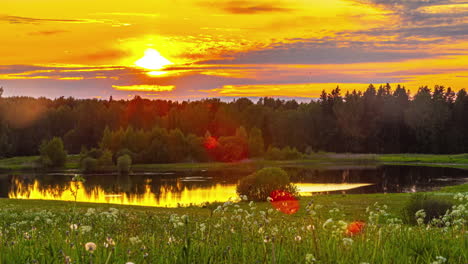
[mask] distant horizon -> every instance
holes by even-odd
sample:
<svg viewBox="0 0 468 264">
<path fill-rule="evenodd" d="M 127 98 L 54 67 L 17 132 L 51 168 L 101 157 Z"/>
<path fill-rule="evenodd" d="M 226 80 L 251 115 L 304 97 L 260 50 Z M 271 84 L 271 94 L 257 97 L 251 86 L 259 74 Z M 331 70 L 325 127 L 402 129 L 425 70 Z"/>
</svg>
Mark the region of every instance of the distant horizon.
<svg viewBox="0 0 468 264">
<path fill-rule="evenodd" d="M 203 96 L 195 97 L 191 96 L 169 97 L 160 97 L 156 94 L 150 96 L 143 94 L 136 93 L 134 94 L 130 94 L 124 97 L 118 97 L 118 94 L 111 94 L 107 96 L 99 96 L 83 97 L 68 95 L 59 95 L 55 96 L 41 95 L 13 94 L 9 93 L 7 88 L 0 85 L 0 87 L 4 88 L 4 92 L 2 97 L 18 97 L 45 98 L 53 100 L 63 97 L 67 98 L 71 97 L 75 99 L 85 100 L 90 99 L 107 100 L 111 97 L 116 100 L 131 100 L 135 97 L 138 96 L 145 99 L 154 100 L 166 100 L 182 102 L 185 101 L 196 101 L 208 99 L 219 99 L 224 102 L 230 102 L 242 98 L 247 98 L 255 103 L 262 98 L 271 98 L 283 100 L 294 100 L 301 103 L 304 102 L 309 102 L 312 100 L 319 100 L 322 91 L 329 92 L 337 87 L 339 87 L 343 96 L 348 92 L 351 93 L 355 90 L 357 92 L 363 92 L 368 88 L 370 84 L 368 85 L 359 89 L 347 89 L 340 86 L 335 86 L 334 88 L 320 90 L 317 96 L 276 96 L 278 95 L 264 96 L 209 96 L 201 97 Z M 417 92 L 420 87 L 424 87 L 427 85 L 420 85 L 417 89 L 413 91 L 403 85 L 400 86 L 404 87 L 409 93 L 410 97 L 417 93 Z M 461 90 L 466 90 L 466 88 L 454 89 L 453 87 L 449 87 L 442 85 L 438 85 L 444 87 L 445 89 L 450 88 L 456 93 Z M 371 84 L 377 89 L 381 86 L 387 85 L 385 84 L 378 84 L 380 85 Z M 400 84 L 389 84 L 393 90 Z M 426 86 L 432 91 L 435 86 Z"/>
</svg>

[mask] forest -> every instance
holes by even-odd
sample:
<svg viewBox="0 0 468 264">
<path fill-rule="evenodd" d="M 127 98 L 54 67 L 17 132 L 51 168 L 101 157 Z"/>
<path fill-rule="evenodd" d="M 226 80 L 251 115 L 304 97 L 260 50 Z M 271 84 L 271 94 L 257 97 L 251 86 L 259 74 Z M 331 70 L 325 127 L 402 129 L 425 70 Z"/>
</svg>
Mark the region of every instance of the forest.
<svg viewBox="0 0 468 264">
<path fill-rule="evenodd" d="M 323 91 L 320 97 L 307 103 L 270 98 L 260 98 L 256 103 L 244 97 L 228 102 L 213 98 L 195 101 L 148 100 L 137 96 L 130 100 L 98 99 L 80 99 L 60 97 L 55 99 L 24 97 L 0 97 L 0 157 L 37 155 L 42 142 L 60 137 L 68 154 L 94 151 L 97 159 L 105 153 L 114 157 L 119 153 L 127 153 L 138 163 L 160 163 L 190 161 L 232 161 L 267 155 L 271 156 L 283 154 L 283 158 L 296 158 L 298 153 L 328 152 L 377 153 L 457 153 L 468 152 L 468 96 L 464 89 L 457 92 L 444 86 L 422 87 L 413 95 L 404 87 L 399 85 L 393 88 L 389 84 L 378 87 L 371 85 L 363 92 L 355 91 L 343 93 L 339 87 L 327 93 Z"/>
</svg>

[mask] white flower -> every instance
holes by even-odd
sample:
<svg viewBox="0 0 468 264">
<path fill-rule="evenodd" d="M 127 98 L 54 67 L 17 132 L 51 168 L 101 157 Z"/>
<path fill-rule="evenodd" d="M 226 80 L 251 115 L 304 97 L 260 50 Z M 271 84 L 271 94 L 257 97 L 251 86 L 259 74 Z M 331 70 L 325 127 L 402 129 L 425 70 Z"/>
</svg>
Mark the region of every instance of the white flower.
<svg viewBox="0 0 468 264">
<path fill-rule="evenodd" d="M 93 253 L 96 249 L 97 248 L 96 244 L 92 242 L 89 242 L 85 244 L 85 249 L 91 253 Z"/>
<path fill-rule="evenodd" d="M 294 237 L 295 241 L 299 241 L 298 242 L 302 240 L 302 237 L 298 235 L 296 237 L 295 235 L 295 239 Z"/>
<path fill-rule="evenodd" d="M 91 231 L 92 229 L 92 227 L 90 226 L 81 226 L 80 229 L 81 233 L 86 233 Z"/>
<path fill-rule="evenodd" d="M 70 227 L 70 229 L 74 230 L 78 229 L 78 225 L 76 224 L 71 224 Z"/>
<path fill-rule="evenodd" d="M 354 242 L 353 239 L 349 238 L 343 238 L 343 243 L 345 247 L 349 247 L 352 246 L 353 242 Z"/>
<path fill-rule="evenodd" d="M 316 261 L 316 260 L 313 254 L 306 254 L 306 258 L 305 256 L 306 263 L 311 264 L 311 263 L 315 263 Z"/>
<path fill-rule="evenodd" d="M 329 224 L 333 222 L 333 220 L 334 219 L 330 218 L 326 220 L 322 226 L 325 230 Z"/>
<path fill-rule="evenodd" d="M 431 263 L 432 264 L 441 264 L 446 262 L 447 260 L 447 259 L 441 256 L 437 256 L 436 259 L 437 260 Z"/>
<path fill-rule="evenodd" d="M 141 243 L 141 239 L 140 241 L 139 237 L 130 237 L 129 239 L 130 243 L 134 245 L 135 244 Z"/>
<path fill-rule="evenodd" d="M 85 216 L 89 216 L 88 217 L 95 214 L 96 210 L 93 208 L 88 208 L 87 213 L 86 211 Z"/>
<path fill-rule="evenodd" d="M 267 201 L 269 202 L 273 201 L 273 198 L 269 197 L 267 197 Z"/>
</svg>

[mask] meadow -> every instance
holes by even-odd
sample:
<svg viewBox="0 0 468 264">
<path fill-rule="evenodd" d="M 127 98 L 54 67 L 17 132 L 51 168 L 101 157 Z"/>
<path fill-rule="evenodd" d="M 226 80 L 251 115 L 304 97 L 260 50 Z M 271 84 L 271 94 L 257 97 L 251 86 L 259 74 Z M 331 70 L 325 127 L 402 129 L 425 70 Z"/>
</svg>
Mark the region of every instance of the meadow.
<svg viewBox="0 0 468 264">
<path fill-rule="evenodd" d="M 231 167 L 248 166 L 276 166 L 301 165 L 312 167 L 320 167 L 339 164 L 346 164 L 350 163 L 355 164 L 392 165 L 412 165 L 435 166 L 459 168 L 468 168 L 468 154 L 447 155 L 441 154 L 434 155 L 430 154 L 356 154 L 348 153 L 340 154 L 328 152 L 318 152 L 313 154 L 305 155 L 303 158 L 295 160 L 276 160 L 256 159 L 246 160 L 242 162 L 229 163 L 223 162 L 198 162 L 176 163 L 132 164 L 132 171 L 172 170 L 203 169 L 218 169 Z M 44 170 L 37 162 L 40 156 L 23 156 L 0 159 L 0 171 L 10 172 L 34 170 Z M 80 155 L 68 155 L 67 160 L 63 168 L 58 168 L 58 170 L 80 170 Z M 100 171 L 117 171 L 115 164 L 110 166 L 100 168 Z"/>
<path fill-rule="evenodd" d="M 417 226 L 403 223 L 401 209 L 410 198 L 412 194 L 321 195 L 300 198 L 300 210 L 295 214 L 290 215 L 279 212 L 268 202 L 230 201 L 198 207 L 178 208 L 156 208 L 50 201 L 0 199 L 0 263 L 435 263 L 468 263 L 467 244 L 468 184 L 452 187 L 447 187 L 430 195 L 455 202 L 455 206 L 439 219 L 427 219 L 422 211 L 413 216 L 419 220 Z"/>
</svg>

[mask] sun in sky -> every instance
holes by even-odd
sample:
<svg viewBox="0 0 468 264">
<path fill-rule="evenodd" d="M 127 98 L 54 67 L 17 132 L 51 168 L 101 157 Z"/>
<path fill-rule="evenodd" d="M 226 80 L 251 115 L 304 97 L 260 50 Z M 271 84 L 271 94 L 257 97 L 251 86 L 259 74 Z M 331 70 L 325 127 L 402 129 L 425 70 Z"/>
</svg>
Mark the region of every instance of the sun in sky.
<svg viewBox="0 0 468 264">
<path fill-rule="evenodd" d="M 329 91 L 339 86 L 345 91 L 366 89 L 369 84 L 402 84 L 414 94 L 420 86 L 442 85 L 456 89 L 467 88 L 468 66 L 468 11 L 466 1 L 454 0 L 435 1 L 381 0 L 277 0 L 226 0 L 210 1 L 188 0 L 138 0 L 129 2 L 124 0 L 67 0 L 2 0 L 0 22 L 2 37 L 0 44 L 0 86 L 6 87 L 3 96 L 52 96 L 100 97 L 156 96 L 177 100 L 211 97 L 247 97 L 270 96 L 293 98 L 318 98 L 323 89 Z M 141 87 L 151 87 L 151 93 Z"/>
<path fill-rule="evenodd" d="M 173 63 L 161 55 L 157 50 L 151 48 L 147 48 L 144 53 L 144 56 L 136 61 L 135 60 L 135 65 L 149 70 L 160 70 L 169 65 L 173 64 Z"/>
</svg>

